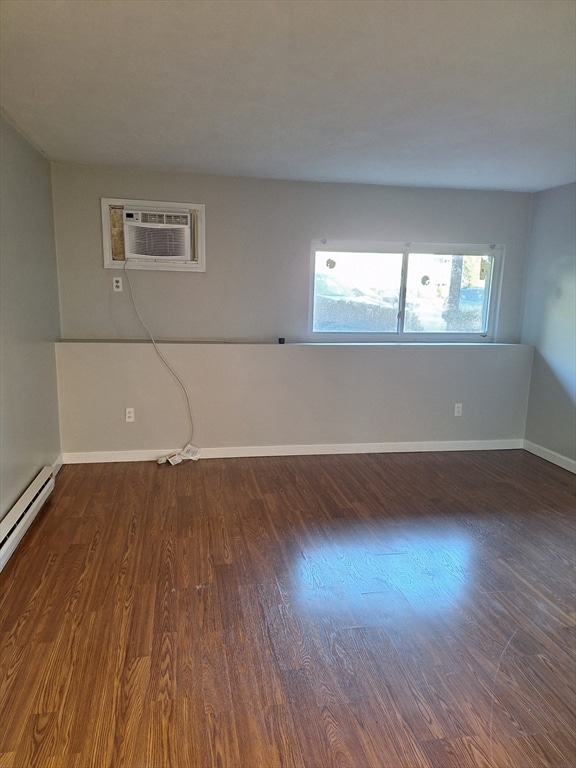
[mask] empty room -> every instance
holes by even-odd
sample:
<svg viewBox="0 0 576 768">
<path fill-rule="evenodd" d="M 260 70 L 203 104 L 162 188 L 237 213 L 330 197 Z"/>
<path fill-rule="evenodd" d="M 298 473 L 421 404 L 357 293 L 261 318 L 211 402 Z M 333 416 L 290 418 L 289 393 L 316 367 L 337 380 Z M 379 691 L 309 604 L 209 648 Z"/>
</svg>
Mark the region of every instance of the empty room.
<svg viewBox="0 0 576 768">
<path fill-rule="evenodd" d="M 0 768 L 574 768 L 576 752 L 576 2 L 569 0 L 1 0 L 0 433 Z"/>
</svg>

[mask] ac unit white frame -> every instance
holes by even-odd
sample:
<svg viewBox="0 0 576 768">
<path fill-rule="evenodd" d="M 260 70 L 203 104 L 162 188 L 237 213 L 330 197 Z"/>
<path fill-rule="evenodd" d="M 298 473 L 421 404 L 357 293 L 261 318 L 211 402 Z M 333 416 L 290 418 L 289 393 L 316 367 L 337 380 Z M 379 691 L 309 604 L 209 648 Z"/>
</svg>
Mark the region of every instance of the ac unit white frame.
<svg viewBox="0 0 576 768">
<path fill-rule="evenodd" d="M 128 269 L 191 272 L 206 272 L 205 236 L 205 205 L 196 203 L 140 200 L 108 198 L 101 198 L 101 210 L 104 269 Z M 194 222 L 191 246 L 191 261 L 185 262 L 163 262 L 147 260 L 140 261 L 132 259 L 114 259 L 112 250 L 110 212 L 110 207 L 120 207 L 133 210 L 146 211 L 155 211 L 169 213 L 189 213 Z"/>
</svg>

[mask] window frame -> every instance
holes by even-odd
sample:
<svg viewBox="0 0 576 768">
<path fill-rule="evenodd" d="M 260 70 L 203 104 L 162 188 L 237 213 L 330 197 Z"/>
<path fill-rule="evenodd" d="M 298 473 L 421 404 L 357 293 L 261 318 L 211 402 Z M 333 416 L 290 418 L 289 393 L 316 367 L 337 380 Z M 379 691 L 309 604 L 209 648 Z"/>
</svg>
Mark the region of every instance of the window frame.
<svg viewBox="0 0 576 768">
<path fill-rule="evenodd" d="M 341 240 L 321 238 L 312 240 L 310 264 L 309 295 L 308 337 L 310 341 L 322 343 L 437 343 L 442 344 L 493 343 L 497 338 L 498 325 L 505 254 L 505 246 L 501 244 L 441 243 Z M 405 312 L 405 308 L 408 274 L 408 262 L 410 253 L 430 253 L 449 256 L 461 255 L 489 255 L 493 257 L 487 312 L 487 322 L 486 331 L 481 333 L 406 332 L 402 329 L 394 332 L 384 332 L 314 331 L 315 270 L 316 254 L 321 251 L 352 253 L 402 253 L 403 259 L 400 291 L 399 296 L 399 311 Z"/>
</svg>

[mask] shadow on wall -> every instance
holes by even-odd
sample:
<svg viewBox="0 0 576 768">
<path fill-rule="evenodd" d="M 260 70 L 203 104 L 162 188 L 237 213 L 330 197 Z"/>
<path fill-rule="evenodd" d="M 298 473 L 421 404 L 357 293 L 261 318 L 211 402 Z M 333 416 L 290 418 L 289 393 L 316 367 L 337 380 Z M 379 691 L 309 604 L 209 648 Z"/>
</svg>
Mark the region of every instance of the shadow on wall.
<svg viewBox="0 0 576 768">
<path fill-rule="evenodd" d="M 537 348 L 535 349 L 532 370 L 525 438 L 531 442 L 556 452 L 570 459 L 576 460 L 576 397 L 572 383 L 571 390 Z"/>
<path fill-rule="evenodd" d="M 536 315 L 538 330 L 535 340 L 536 347 L 561 381 L 572 393 L 573 400 L 576 399 L 576 349 L 574 344 L 576 324 L 576 273 L 573 254 L 551 265 L 542 282 L 543 294 L 546 298 L 541 305 L 540 316 Z"/>
</svg>

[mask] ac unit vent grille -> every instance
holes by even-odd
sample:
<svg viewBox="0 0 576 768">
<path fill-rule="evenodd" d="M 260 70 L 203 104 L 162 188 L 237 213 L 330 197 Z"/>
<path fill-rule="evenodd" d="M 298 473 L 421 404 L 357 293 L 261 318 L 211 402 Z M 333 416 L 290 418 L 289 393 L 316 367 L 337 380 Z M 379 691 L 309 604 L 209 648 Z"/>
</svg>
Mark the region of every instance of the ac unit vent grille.
<svg viewBox="0 0 576 768">
<path fill-rule="evenodd" d="M 140 223 L 145 224 L 173 225 L 188 226 L 189 224 L 189 214 L 177 214 L 141 211 L 140 214 Z"/>
<path fill-rule="evenodd" d="M 161 259 L 182 261 L 188 258 L 186 239 L 190 235 L 187 229 L 165 227 L 161 229 L 152 229 L 129 225 L 126 229 L 128 234 L 130 254 L 150 259 Z"/>
<path fill-rule="evenodd" d="M 140 219 L 142 223 L 153 224 L 164 224 L 165 222 L 164 214 L 158 213 L 141 212 Z"/>
<path fill-rule="evenodd" d="M 165 223 L 168 225 L 180 225 L 189 226 L 189 216 L 186 214 L 168 214 L 168 212 L 165 216 Z"/>
</svg>

